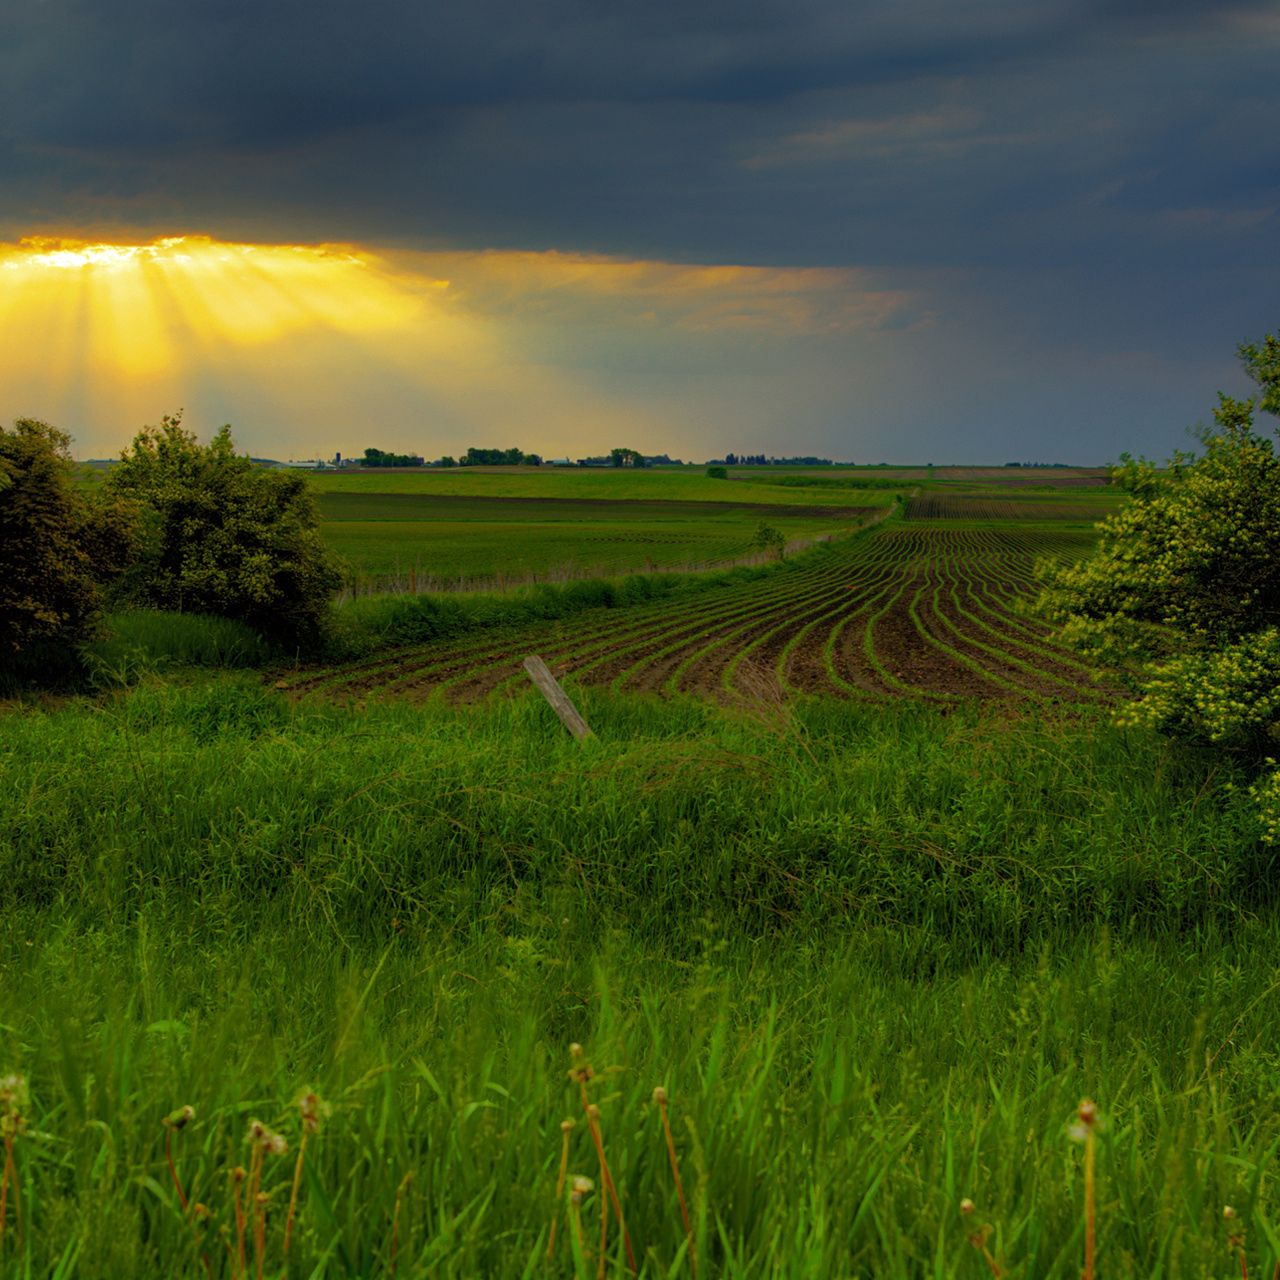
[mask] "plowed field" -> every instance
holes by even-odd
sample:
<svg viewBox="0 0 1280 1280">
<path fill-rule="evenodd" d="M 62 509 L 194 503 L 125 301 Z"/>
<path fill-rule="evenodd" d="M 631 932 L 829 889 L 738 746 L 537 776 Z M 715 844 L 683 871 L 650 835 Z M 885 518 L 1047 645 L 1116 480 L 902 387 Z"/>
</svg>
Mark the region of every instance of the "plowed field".
<svg viewBox="0 0 1280 1280">
<path fill-rule="evenodd" d="M 372 659 L 298 675 L 289 682 L 293 690 L 347 697 L 440 695 L 461 701 L 528 686 L 519 664 L 526 654 L 538 652 L 562 678 L 624 690 L 755 698 L 804 693 L 879 699 L 908 697 L 944 703 L 966 698 L 1079 700 L 1098 696 L 1086 667 L 1055 641 L 1049 629 L 1019 609 L 1035 588 L 1033 565 L 1038 557 L 1073 558 L 1088 549 L 1093 534 L 1078 530 L 944 526 L 926 519 L 894 522 L 814 552 L 755 580 L 628 610 L 600 610 L 516 630 L 473 633 L 454 641 L 388 652 Z"/>
</svg>

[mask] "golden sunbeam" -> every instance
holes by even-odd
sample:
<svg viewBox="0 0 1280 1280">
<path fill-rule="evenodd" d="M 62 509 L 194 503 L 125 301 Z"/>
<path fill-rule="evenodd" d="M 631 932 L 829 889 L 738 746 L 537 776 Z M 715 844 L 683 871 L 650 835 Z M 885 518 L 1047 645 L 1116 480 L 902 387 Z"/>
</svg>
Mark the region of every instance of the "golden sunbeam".
<svg viewBox="0 0 1280 1280">
<path fill-rule="evenodd" d="M 172 236 L 134 244 L 36 237 L 0 247 L 0 392 L 6 410 L 59 420 L 90 450 L 113 452 L 139 425 L 183 404 L 199 416 L 270 433 L 276 447 L 311 452 L 363 422 L 385 435 L 384 444 L 453 450 L 474 439 L 517 441 L 536 435 L 590 451 L 607 438 L 674 438 L 700 413 L 684 393 L 722 394 L 718 383 L 699 390 L 687 376 L 676 393 L 660 391 L 642 374 L 626 387 L 582 361 L 580 352 L 611 330 L 642 369 L 651 345 L 678 333 L 684 361 L 690 333 L 802 338 L 880 327 L 912 300 L 853 271 L 694 265 L 523 251 L 376 252 L 350 245 L 231 244 L 200 236 Z"/>
<path fill-rule="evenodd" d="M 378 270 L 371 259 L 346 248 L 219 243 L 203 237 L 169 237 L 146 244 L 118 245 L 32 238 L 0 252 L 0 277 L 6 302 L 0 308 L 0 321 L 22 323 L 33 308 L 49 308 L 67 315 L 87 305 L 93 362 L 114 366 L 124 377 L 149 375 L 170 364 L 179 344 L 218 342 L 248 344 L 272 341 L 289 333 L 318 326 L 356 334 L 421 322 L 422 298 Z"/>
</svg>

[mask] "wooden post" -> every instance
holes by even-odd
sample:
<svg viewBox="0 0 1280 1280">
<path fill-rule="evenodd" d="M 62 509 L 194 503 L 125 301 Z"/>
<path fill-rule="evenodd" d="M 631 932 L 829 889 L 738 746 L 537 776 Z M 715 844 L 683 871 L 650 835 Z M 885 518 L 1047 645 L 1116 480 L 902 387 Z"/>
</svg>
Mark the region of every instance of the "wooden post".
<svg viewBox="0 0 1280 1280">
<path fill-rule="evenodd" d="M 531 654 L 524 659 L 523 666 L 526 672 L 556 713 L 566 728 L 579 742 L 593 735 L 591 730 L 541 658 Z"/>
</svg>

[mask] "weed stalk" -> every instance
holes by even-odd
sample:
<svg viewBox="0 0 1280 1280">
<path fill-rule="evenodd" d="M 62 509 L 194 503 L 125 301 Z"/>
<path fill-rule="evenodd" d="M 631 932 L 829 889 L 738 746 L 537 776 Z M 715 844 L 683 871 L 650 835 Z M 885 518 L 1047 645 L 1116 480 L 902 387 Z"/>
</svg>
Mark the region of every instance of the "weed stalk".
<svg viewBox="0 0 1280 1280">
<path fill-rule="evenodd" d="M 571 1118 L 566 1118 L 560 1125 L 562 1136 L 561 1155 L 555 1194 L 556 1209 L 553 1213 L 550 1229 L 546 1256 L 549 1263 L 553 1258 L 558 1222 L 558 1208 L 563 1199 L 567 1173 L 571 1130 L 575 1127 L 575 1121 Z"/>
<path fill-rule="evenodd" d="M 0 1118 L 0 1131 L 2 1131 L 5 1153 L 3 1172 L 0 1176 L 0 1244 L 2 1244 L 7 1221 L 8 1192 L 11 1186 L 13 1193 L 15 1232 L 21 1238 L 21 1210 L 19 1186 L 14 1155 L 16 1140 L 24 1125 L 28 1094 L 25 1078 L 18 1075 L 9 1075 L 0 1080 L 0 1103 L 3 1107 L 3 1114 Z"/>
<path fill-rule="evenodd" d="M 390 1280 L 395 1280 L 398 1262 L 399 1232 L 399 1226 L 403 1200 L 414 1174 L 411 1169 L 402 1178 L 397 1188 L 394 1206 L 390 1248 L 389 1255 L 389 1274 Z"/>
<path fill-rule="evenodd" d="M 167 1115 L 162 1121 L 165 1131 L 165 1155 L 172 1182 L 184 1213 L 188 1212 L 189 1202 L 178 1174 L 172 1152 L 172 1133 L 186 1127 L 195 1117 L 195 1110 L 189 1104 Z"/>
<path fill-rule="evenodd" d="M 1234 1208 L 1229 1204 L 1224 1206 L 1223 1217 L 1227 1225 L 1228 1236 L 1227 1240 L 1228 1248 L 1236 1253 L 1238 1259 L 1242 1280 L 1248 1280 L 1248 1270 L 1245 1243 L 1244 1229 Z M 1280 1264 L 1277 1264 L 1277 1270 L 1280 1270 Z"/>
<path fill-rule="evenodd" d="M 315 1092 L 308 1092 L 301 1097 L 298 1103 L 301 1119 L 302 1131 L 294 1169 L 282 1247 L 283 1256 L 286 1266 L 291 1242 L 306 1148 L 311 1135 L 318 1131 L 326 1107 Z"/>
<path fill-rule="evenodd" d="M 1085 1240 L 1085 1250 L 1083 1280 L 1095 1280 L 1096 1240 L 1096 1193 L 1095 1174 L 1096 1152 L 1096 1132 L 1098 1124 L 1098 1114 L 1096 1104 L 1089 1098 L 1081 1100 L 1077 1112 L 1077 1122 L 1072 1134 L 1084 1143 Z"/>
<path fill-rule="evenodd" d="M 622 1234 L 629 1267 L 634 1272 L 639 1272 L 617 1192 L 606 1158 L 599 1121 L 600 1109 L 589 1102 L 586 1085 L 593 1074 L 590 1064 L 582 1061 L 583 1050 L 581 1044 L 572 1044 L 570 1048 L 571 1058 L 578 1064 L 570 1071 L 570 1075 L 579 1085 L 581 1103 L 587 1115 L 589 1127 L 595 1146 L 604 1189 L 610 1200 Z"/>
<path fill-rule="evenodd" d="M 243 1189 L 247 1174 L 243 1166 L 237 1165 L 231 1172 L 234 1217 L 236 1229 L 236 1242 L 235 1251 L 232 1258 L 233 1264 L 232 1272 L 233 1280 L 240 1280 L 246 1274 L 247 1266 L 245 1239 L 247 1220 L 244 1212 L 243 1199 Z"/>
<path fill-rule="evenodd" d="M 981 1256 L 995 1280 L 1002 1280 L 1002 1270 L 988 1247 L 988 1242 L 993 1230 L 991 1224 L 984 1223 L 976 1229 L 967 1233 L 968 1242 Z M 960 1203 L 960 1213 L 967 1218 L 975 1212 L 974 1202 L 966 1197 Z"/>
<path fill-rule="evenodd" d="M 697 1272 L 697 1259 L 696 1248 L 692 1226 L 682 1182 L 676 1150 L 668 1113 L 668 1096 L 665 1087 L 657 1086 L 653 1091 L 653 1099 L 658 1105 L 666 1141 L 668 1155 L 686 1233 L 691 1272 L 696 1280 Z"/>
</svg>

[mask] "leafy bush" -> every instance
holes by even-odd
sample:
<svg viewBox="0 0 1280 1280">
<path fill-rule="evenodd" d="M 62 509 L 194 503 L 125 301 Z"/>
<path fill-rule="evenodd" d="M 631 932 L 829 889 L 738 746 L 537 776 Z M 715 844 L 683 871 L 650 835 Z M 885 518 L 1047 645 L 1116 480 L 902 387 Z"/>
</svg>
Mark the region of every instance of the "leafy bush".
<svg viewBox="0 0 1280 1280">
<path fill-rule="evenodd" d="M 705 473 L 708 478 L 724 480 L 728 478 L 728 472 L 726 467 L 717 465 L 715 466 L 708 466 Z"/>
<path fill-rule="evenodd" d="M 1269 334 L 1261 344 L 1245 344 L 1238 350 L 1247 373 L 1261 389 L 1258 398 L 1243 401 L 1221 394 L 1214 415 L 1218 429 L 1202 431 L 1203 455 L 1177 454 L 1166 472 L 1126 456 L 1116 478 L 1131 497 L 1125 508 L 1102 523 L 1096 554 L 1075 565 L 1051 571 L 1044 602 L 1050 614 L 1065 624 L 1066 637 L 1123 676 L 1136 697 L 1122 710 L 1121 719 L 1240 753 L 1274 769 L 1269 752 L 1280 738 L 1280 463 L 1272 441 L 1254 432 L 1254 407 L 1280 414 L 1280 340 Z M 1252 790 L 1262 816 L 1263 839 L 1280 844 L 1280 775 L 1273 774 Z"/>
<path fill-rule="evenodd" d="M 32 419 L 18 419 L 10 431 L 0 427 L 0 566 L 0 670 L 7 685 L 38 677 L 43 682 L 73 674 L 77 667 L 77 646 L 92 634 L 102 606 L 102 583 L 119 570 L 130 548 L 132 519 L 126 504 L 89 497 L 75 490 L 70 475 L 69 436 L 53 427 Z"/>
<path fill-rule="evenodd" d="M 162 418 L 161 426 L 143 429 L 106 480 L 107 491 L 137 500 L 143 508 L 141 552 L 126 579 L 126 598 L 133 603 L 165 610 L 210 614 L 239 619 L 277 642 L 310 646 L 317 641 L 329 613 L 331 597 L 340 584 L 339 571 L 318 530 L 315 505 L 304 478 L 296 472 L 265 470 L 235 452 L 229 427 L 223 427 L 205 447 L 183 428 L 179 414 Z"/>
<path fill-rule="evenodd" d="M 752 539 L 752 546 L 762 552 L 775 554 L 778 559 L 782 559 L 785 553 L 786 545 L 785 535 L 778 529 L 764 522 L 760 522 Z"/>
</svg>

